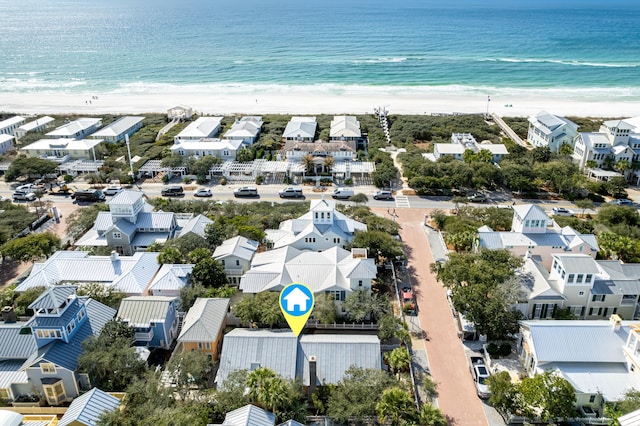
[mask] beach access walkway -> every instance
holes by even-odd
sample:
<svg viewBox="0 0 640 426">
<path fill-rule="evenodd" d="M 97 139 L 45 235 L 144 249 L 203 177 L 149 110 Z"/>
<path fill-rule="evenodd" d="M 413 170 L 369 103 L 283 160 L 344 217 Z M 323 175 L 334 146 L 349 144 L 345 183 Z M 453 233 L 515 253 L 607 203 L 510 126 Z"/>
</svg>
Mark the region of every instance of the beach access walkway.
<svg viewBox="0 0 640 426">
<path fill-rule="evenodd" d="M 158 133 L 156 137 L 155 141 L 157 141 L 173 127 L 180 122 L 178 119 L 174 119 L 162 128 Z"/>
<path fill-rule="evenodd" d="M 499 116 L 495 113 L 490 113 L 493 120 L 502 130 L 507 136 L 517 144 L 524 147 L 528 149 L 530 148 L 525 141 L 523 141 L 509 125 Z"/>
</svg>

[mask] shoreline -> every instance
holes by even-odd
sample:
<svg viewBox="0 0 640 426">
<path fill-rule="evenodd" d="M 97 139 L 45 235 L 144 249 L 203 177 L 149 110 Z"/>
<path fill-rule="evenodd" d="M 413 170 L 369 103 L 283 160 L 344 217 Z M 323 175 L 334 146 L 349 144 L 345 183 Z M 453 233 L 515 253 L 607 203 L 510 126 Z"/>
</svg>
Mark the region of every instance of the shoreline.
<svg viewBox="0 0 640 426">
<path fill-rule="evenodd" d="M 528 117 L 544 110 L 556 115 L 590 117 L 631 117 L 640 115 L 640 100 L 633 101 L 611 100 L 597 101 L 588 99 L 535 96 L 519 96 L 507 97 L 503 94 L 491 95 L 491 101 L 487 102 L 487 94 L 445 93 L 441 91 L 410 93 L 404 91 L 397 93 L 384 92 L 358 93 L 330 93 L 317 91 L 289 90 L 285 91 L 257 91 L 249 93 L 186 93 L 174 92 L 150 94 L 146 93 L 62 93 L 52 92 L 30 93 L 0 93 L 0 105 L 4 112 L 33 115 L 46 114 L 113 114 L 118 115 L 129 114 L 164 113 L 168 109 L 177 105 L 186 105 L 199 113 L 208 115 L 261 114 L 371 114 L 377 106 L 386 108 L 389 114 L 421 115 L 442 114 L 495 113 L 501 116 Z"/>
</svg>

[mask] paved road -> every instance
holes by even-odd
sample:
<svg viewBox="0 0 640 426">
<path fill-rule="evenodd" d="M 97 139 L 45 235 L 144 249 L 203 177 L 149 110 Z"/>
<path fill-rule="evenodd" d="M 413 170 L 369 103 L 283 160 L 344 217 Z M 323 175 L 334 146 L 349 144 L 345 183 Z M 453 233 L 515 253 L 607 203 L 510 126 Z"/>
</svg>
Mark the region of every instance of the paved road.
<svg viewBox="0 0 640 426">
<path fill-rule="evenodd" d="M 425 343 L 431 375 L 438 386 L 438 406 L 450 420 L 450 424 L 460 426 L 488 425 L 481 400 L 477 396 L 469 371 L 463 346 L 457 336 L 457 329 L 443 288 L 430 271 L 430 265 L 434 260 L 423 226 L 425 210 L 417 209 L 397 209 L 397 220 L 402 226 L 401 236 L 406 248 L 408 259 L 407 267 L 411 274 L 419 309 L 418 319 L 428 338 Z M 374 209 L 379 214 L 384 215 L 386 210 Z"/>
</svg>

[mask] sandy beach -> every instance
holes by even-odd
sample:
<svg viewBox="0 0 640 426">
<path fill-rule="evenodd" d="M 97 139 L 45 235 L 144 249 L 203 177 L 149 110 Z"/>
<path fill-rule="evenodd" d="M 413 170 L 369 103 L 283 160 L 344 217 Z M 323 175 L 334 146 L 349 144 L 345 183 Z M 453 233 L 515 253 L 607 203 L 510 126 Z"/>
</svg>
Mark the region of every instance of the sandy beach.
<svg viewBox="0 0 640 426">
<path fill-rule="evenodd" d="M 428 90 L 418 90 L 414 93 L 408 90 L 396 93 L 389 90 L 374 90 L 337 93 L 287 88 L 248 92 L 196 93 L 192 92 L 151 94 L 147 93 L 34 93 L 0 93 L 0 107 L 3 111 L 26 114 L 57 114 L 72 113 L 92 115 L 101 114 L 133 114 L 163 112 L 176 105 L 188 105 L 199 113 L 227 115 L 236 114 L 359 114 L 372 113 L 375 107 L 384 107 L 392 114 L 477 113 L 491 112 L 503 116 L 529 116 L 543 110 L 556 114 L 569 116 L 618 117 L 640 116 L 640 101 L 596 101 L 589 99 L 559 97 L 539 97 L 492 95 L 489 103 L 486 94 L 450 93 L 434 88 L 432 92 Z"/>
</svg>

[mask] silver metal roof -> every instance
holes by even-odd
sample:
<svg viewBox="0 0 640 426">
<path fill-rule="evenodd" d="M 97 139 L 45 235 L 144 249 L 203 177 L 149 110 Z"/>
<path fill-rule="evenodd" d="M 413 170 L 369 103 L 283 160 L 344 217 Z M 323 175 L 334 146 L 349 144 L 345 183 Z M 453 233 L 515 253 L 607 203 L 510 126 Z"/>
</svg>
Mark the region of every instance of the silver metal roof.
<svg viewBox="0 0 640 426">
<path fill-rule="evenodd" d="M 139 327 L 149 327 L 150 322 L 164 322 L 167 316 L 170 304 L 175 303 L 176 298 L 161 296 L 132 296 L 123 299 L 120 305 L 118 312 L 117 317 L 128 322 L 130 326 Z"/>
<path fill-rule="evenodd" d="M 21 360 L 23 361 L 31 355 L 37 348 L 35 340 L 31 334 L 20 334 L 20 329 L 26 324 L 22 323 L 6 324 L 2 323 L 0 326 L 0 349 L 0 360 Z"/>
<path fill-rule="evenodd" d="M 138 124 L 143 121 L 145 117 L 139 116 L 125 116 L 120 118 L 99 130 L 91 135 L 91 137 L 109 137 L 118 136 L 122 134 Z"/>
<path fill-rule="evenodd" d="M 205 230 L 208 225 L 214 222 L 202 214 L 200 214 L 194 217 L 193 217 L 187 221 L 180 231 L 180 237 L 191 233 L 198 235 L 203 238 L 205 237 Z"/>
<path fill-rule="evenodd" d="M 79 424 L 88 425 L 96 425 L 100 416 L 109 411 L 114 411 L 119 408 L 121 400 L 97 388 L 93 388 L 88 392 L 74 399 L 63 416 L 58 423 L 58 426 L 67 426 Z"/>
<path fill-rule="evenodd" d="M 226 414 L 224 422 L 221 426 L 274 426 L 277 417 L 272 413 L 250 404 L 248 404 Z"/>
<path fill-rule="evenodd" d="M 148 290 L 180 290 L 186 286 L 189 274 L 191 273 L 195 265 L 191 264 L 164 264 L 156 274 L 148 288 Z"/>
<path fill-rule="evenodd" d="M 214 250 L 213 257 L 216 259 L 220 259 L 229 256 L 235 256 L 241 259 L 248 260 L 252 259 L 258 248 L 258 241 L 250 240 L 245 237 L 237 236 L 236 237 L 226 240 Z"/>
<path fill-rule="evenodd" d="M 178 338 L 178 342 L 212 342 L 216 341 L 217 337 L 225 323 L 225 319 L 229 308 L 230 299 L 224 298 L 198 298 L 185 317 L 181 333 Z"/>
</svg>

